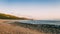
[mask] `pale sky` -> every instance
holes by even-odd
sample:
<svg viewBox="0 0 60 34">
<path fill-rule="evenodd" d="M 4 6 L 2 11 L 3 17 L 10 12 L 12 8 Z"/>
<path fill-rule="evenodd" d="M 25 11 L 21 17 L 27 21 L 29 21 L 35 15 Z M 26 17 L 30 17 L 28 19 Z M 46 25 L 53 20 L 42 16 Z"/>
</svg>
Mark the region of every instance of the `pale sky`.
<svg viewBox="0 0 60 34">
<path fill-rule="evenodd" d="M 60 19 L 60 0 L 0 0 L 0 11 L 1 13 L 5 13 L 15 15 L 20 17 L 21 16 L 32 18 L 39 19 Z"/>
</svg>

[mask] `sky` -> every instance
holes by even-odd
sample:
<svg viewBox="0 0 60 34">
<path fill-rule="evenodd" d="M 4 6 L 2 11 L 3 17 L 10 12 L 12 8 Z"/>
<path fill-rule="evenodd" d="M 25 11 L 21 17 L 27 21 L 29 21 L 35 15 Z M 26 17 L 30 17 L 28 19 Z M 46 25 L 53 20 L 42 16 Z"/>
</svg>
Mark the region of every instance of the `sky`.
<svg viewBox="0 0 60 34">
<path fill-rule="evenodd" d="M 27 17 L 35 19 L 60 19 L 60 0 L 0 0 L 0 13 L 3 13 L 15 15 L 21 17 Z"/>
</svg>

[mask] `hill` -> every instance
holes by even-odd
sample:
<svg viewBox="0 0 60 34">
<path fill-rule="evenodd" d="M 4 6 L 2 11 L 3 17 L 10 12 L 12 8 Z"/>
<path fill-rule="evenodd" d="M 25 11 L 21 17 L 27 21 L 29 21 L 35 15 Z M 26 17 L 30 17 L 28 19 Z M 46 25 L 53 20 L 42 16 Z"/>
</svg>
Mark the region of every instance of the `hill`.
<svg viewBox="0 0 60 34">
<path fill-rule="evenodd" d="M 29 19 L 24 17 L 19 17 L 12 15 L 0 13 L 0 19 L 19 19 L 24 20 Z"/>
</svg>

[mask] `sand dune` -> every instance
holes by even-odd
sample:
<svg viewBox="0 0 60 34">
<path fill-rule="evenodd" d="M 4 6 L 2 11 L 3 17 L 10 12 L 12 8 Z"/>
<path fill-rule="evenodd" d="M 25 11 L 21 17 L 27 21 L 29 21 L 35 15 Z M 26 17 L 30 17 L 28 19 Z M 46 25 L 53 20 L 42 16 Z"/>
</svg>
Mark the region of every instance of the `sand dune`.
<svg viewBox="0 0 60 34">
<path fill-rule="evenodd" d="M 30 29 L 18 26 L 14 26 L 6 23 L 0 23 L 0 34 L 45 34 L 40 32 L 39 32 L 35 30 Z"/>
</svg>

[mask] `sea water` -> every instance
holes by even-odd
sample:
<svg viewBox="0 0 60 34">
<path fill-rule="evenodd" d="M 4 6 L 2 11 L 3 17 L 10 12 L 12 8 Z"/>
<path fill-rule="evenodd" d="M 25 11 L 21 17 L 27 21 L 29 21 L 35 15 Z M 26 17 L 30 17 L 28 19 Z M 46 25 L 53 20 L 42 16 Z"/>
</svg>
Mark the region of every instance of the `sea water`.
<svg viewBox="0 0 60 34">
<path fill-rule="evenodd" d="M 25 23 L 34 24 L 45 24 L 56 25 L 60 25 L 60 20 L 20 20 L 19 22 Z"/>
</svg>

